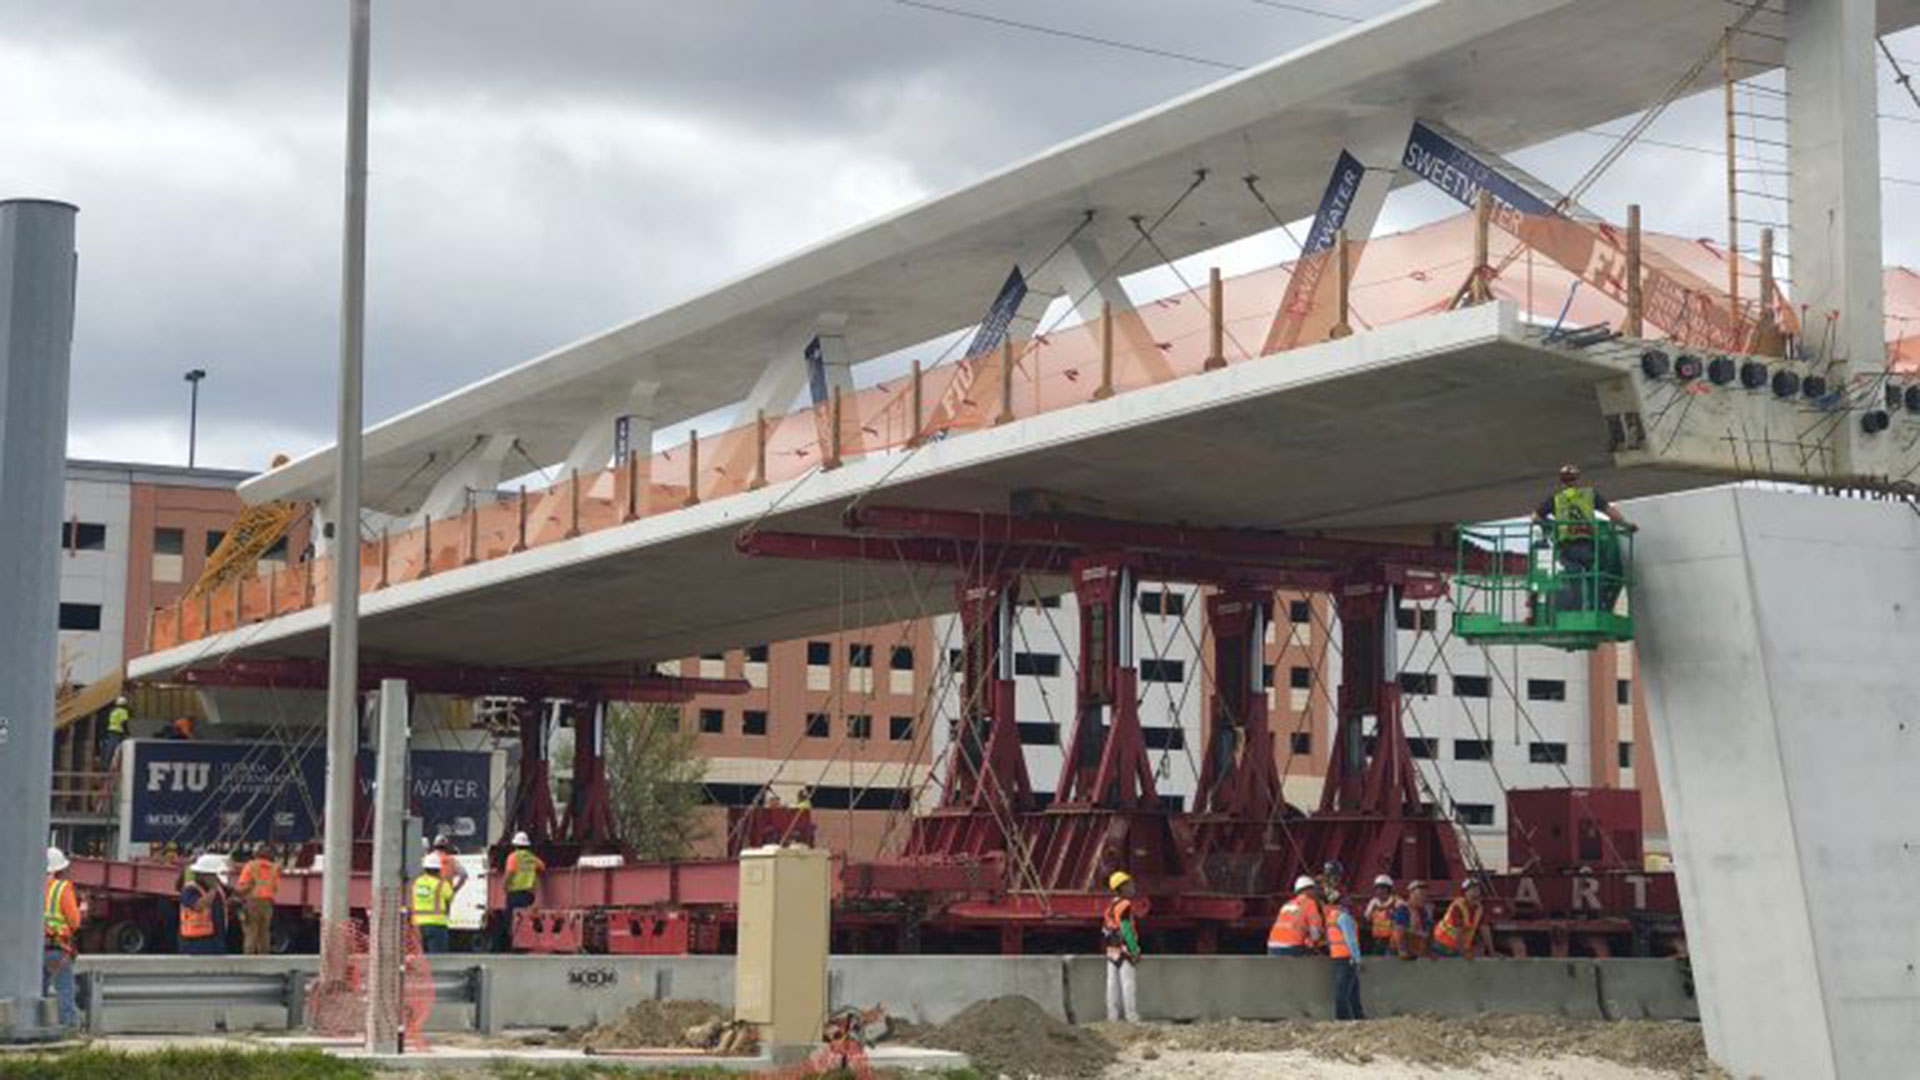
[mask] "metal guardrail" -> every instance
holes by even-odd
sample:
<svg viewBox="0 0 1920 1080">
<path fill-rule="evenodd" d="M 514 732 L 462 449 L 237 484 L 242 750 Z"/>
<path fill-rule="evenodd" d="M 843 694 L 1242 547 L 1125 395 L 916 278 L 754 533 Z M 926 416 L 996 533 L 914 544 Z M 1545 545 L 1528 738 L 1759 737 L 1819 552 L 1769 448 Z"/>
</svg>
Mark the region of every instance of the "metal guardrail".
<svg viewBox="0 0 1920 1080">
<path fill-rule="evenodd" d="M 81 972 L 79 979 L 88 1032 L 98 1034 L 112 1030 L 107 1021 L 113 1010 L 179 1006 L 284 1008 L 289 1030 L 303 1025 L 307 984 L 317 976 L 313 971 L 297 969 L 270 973 L 228 972 Z M 473 967 L 432 972 L 434 1006 L 474 1006 L 477 1030 L 489 1031 L 489 981 L 483 968 Z"/>
</svg>

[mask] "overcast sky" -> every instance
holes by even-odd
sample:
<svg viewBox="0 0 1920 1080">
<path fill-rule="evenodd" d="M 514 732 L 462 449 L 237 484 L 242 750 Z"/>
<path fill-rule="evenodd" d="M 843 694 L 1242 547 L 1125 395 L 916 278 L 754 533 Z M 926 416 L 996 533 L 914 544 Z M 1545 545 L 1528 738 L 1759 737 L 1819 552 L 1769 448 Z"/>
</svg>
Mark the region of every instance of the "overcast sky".
<svg viewBox="0 0 1920 1080">
<path fill-rule="evenodd" d="M 372 421 L 678 298 L 818 239 L 1216 79 L 1342 27 L 1342 22 L 1259 0 L 943 0 L 948 5 L 1184 55 L 1184 60 L 957 17 L 891 0 L 376 0 L 367 414 Z M 0 0 L 0 195 L 62 198 L 80 205 L 81 291 L 70 441 L 73 456 L 184 461 L 188 368 L 202 367 L 201 462 L 247 468 L 330 440 L 336 350 L 346 0 Z M 1652 145 L 1634 150 L 1586 202 L 1605 214 L 1657 190 L 1663 231 L 1720 235 L 1722 166 L 1714 155 Z M 1919 265 L 1920 115 L 1883 74 L 1883 172 L 1912 182 L 1885 184 L 1889 260 Z M 1602 138 L 1576 135 L 1519 157 L 1550 181 L 1571 182 L 1608 146 Z M 1653 135 L 1678 146 L 1717 146 L 1721 113 L 1715 99 L 1684 103 Z M 1384 226 L 1402 227 L 1454 209 L 1429 194 L 1396 195 Z M 1397 7 L 1395 0 L 1312 0 L 1306 6 L 1359 16 Z M 1893 39 L 1895 53 L 1920 60 L 1920 34 Z"/>
</svg>

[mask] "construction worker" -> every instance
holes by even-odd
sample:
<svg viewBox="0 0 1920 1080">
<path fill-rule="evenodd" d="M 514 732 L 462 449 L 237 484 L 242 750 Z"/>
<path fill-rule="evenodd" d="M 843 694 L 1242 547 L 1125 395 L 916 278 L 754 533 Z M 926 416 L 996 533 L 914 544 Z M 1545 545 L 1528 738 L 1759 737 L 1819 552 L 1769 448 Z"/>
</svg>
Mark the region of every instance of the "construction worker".
<svg viewBox="0 0 1920 1080">
<path fill-rule="evenodd" d="M 463 888 L 468 879 L 468 874 L 459 859 L 457 849 L 447 834 L 443 832 L 436 834 L 432 842 L 432 850 L 439 855 L 438 868 L 441 876 L 449 881 L 454 891 Z"/>
<path fill-rule="evenodd" d="M 1464 885 L 1461 894 L 1452 900 L 1432 933 L 1432 950 L 1435 956 L 1472 959 L 1481 952 L 1492 953 L 1491 931 L 1485 917 L 1486 912 L 1482 902 L 1483 888 L 1478 879 L 1469 879 Z"/>
<path fill-rule="evenodd" d="M 247 955 L 266 955 L 270 952 L 271 930 L 275 900 L 280 880 L 280 868 L 272 858 L 267 845 L 262 844 L 254 849 L 242 868 L 237 883 L 237 891 L 242 902 L 243 951 Z"/>
<path fill-rule="evenodd" d="M 511 951 L 513 926 L 517 911 L 534 905 L 540 878 L 546 868 L 544 861 L 530 849 L 530 839 L 523 830 L 514 834 L 511 840 L 512 849 L 506 858 L 504 883 L 505 901 L 504 919 L 498 935 L 498 951 Z"/>
<path fill-rule="evenodd" d="M 1326 922 L 1320 899 L 1320 885 L 1312 875 L 1300 875 L 1294 883 L 1295 895 L 1281 907 L 1270 929 L 1268 940 L 1269 955 L 1288 956 L 1305 956 L 1323 948 L 1327 940 Z"/>
<path fill-rule="evenodd" d="M 1402 959 L 1416 959 L 1429 955 L 1433 922 L 1433 914 L 1424 883 L 1416 881 L 1408 884 L 1406 899 L 1394 913 L 1394 928 L 1393 949 Z"/>
<path fill-rule="evenodd" d="M 1124 1022 L 1139 1022 L 1136 969 L 1141 955 L 1135 906 L 1133 902 L 1136 887 L 1131 876 L 1121 870 L 1109 876 L 1109 887 L 1113 895 L 1103 916 L 1102 929 L 1103 945 L 1108 963 L 1106 989 L 1108 1020 Z"/>
<path fill-rule="evenodd" d="M 412 882 L 410 908 L 412 923 L 418 931 L 423 952 L 431 954 L 448 952 L 450 945 L 449 916 L 455 888 L 442 874 L 440 852 L 428 852 L 422 862 L 422 871 Z"/>
<path fill-rule="evenodd" d="M 1386 955 L 1395 951 L 1394 945 L 1396 917 L 1403 903 L 1397 895 L 1392 877 L 1381 873 L 1373 881 L 1373 894 L 1363 910 L 1363 920 L 1368 927 L 1366 952 L 1376 955 Z"/>
<path fill-rule="evenodd" d="M 111 766 L 119 747 L 127 738 L 132 719 L 128 698 L 124 695 L 119 695 L 107 715 L 106 726 L 101 749 L 101 763 L 106 766 Z"/>
<path fill-rule="evenodd" d="M 1334 1010 L 1336 1020 L 1365 1020 L 1361 1004 L 1359 979 L 1361 958 L 1360 939 L 1357 925 L 1352 915 L 1342 902 L 1342 894 L 1337 891 L 1328 891 L 1325 912 L 1328 953 L 1333 962 Z"/>
<path fill-rule="evenodd" d="M 223 955 L 226 951 L 227 911 L 229 900 L 219 878 L 227 869 L 225 857 L 212 853 L 199 855 L 188 867 L 190 878 L 180 893 L 178 934 L 180 953 L 188 955 Z"/>
<path fill-rule="evenodd" d="M 1581 483 L 1581 469 L 1571 462 L 1559 468 L 1559 487 L 1535 509 L 1535 519 L 1549 531 L 1562 572 L 1575 578 L 1562 588 L 1561 609 L 1609 609 L 1619 589 L 1616 583 L 1605 589 L 1593 578 L 1596 568 L 1611 579 L 1620 576 L 1617 548 L 1607 545 L 1615 565 L 1609 566 L 1596 548 L 1593 524 L 1596 514 L 1603 514 L 1627 531 L 1635 527 L 1592 486 Z"/>
<path fill-rule="evenodd" d="M 194 722 L 192 717 L 183 715 L 175 718 L 168 727 L 164 735 L 164 739 L 178 741 L 190 741 L 194 739 Z"/>
<path fill-rule="evenodd" d="M 74 973 L 77 935 L 84 916 L 84 908 L 77 899 L 77 890 L 68 878 L 70 861 L 58 847 L 49 847 L 46 852 L 46 879 L 44 899 L 44 936 L 43 995 L 57 998 L 58 1020 L 61 1027 L 74 1027 L 76 1020 Z"/>
</svg>

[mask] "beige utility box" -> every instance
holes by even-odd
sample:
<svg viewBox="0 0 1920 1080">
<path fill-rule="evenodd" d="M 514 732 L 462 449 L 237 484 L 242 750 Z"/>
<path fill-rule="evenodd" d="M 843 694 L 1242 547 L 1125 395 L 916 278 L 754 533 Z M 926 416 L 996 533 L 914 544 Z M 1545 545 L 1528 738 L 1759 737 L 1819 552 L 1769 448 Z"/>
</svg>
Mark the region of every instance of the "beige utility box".
<svg viewBox="0 0 1920 1080">
<path fill-rule="evenodd" d="M 762 1042 L 772 1048 L 818 1045 L 827 1013 L 830 910 L 830 855 L 824 850 L 793 846 L 769 846 L 741 852 L 735 994 L 737 1018 L 760 1026 Z"/>
</svg>

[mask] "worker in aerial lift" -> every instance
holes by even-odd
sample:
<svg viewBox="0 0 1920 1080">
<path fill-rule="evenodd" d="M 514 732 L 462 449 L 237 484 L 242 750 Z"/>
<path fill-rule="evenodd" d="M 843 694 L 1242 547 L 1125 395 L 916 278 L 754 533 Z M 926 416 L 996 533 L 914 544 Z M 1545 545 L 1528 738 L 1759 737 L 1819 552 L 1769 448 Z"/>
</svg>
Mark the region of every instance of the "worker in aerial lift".
<svg viewBox="0 0 1920 1080">
<path fill-rule="evenodd" d="M 1479 880 L 1470 878 L 1465 883 L 1460 894 L 1451 901 L 1432 934 L 1432 953 L 1439 957 L 1473 959 L 1476 955 L 1492 953 L 1492 940 L 1483 899 L 1483 886 Z"/>
<path fill-rule="evenodd" d="M 423 952 L 431 954 L 448 952 L 450 945 L 450 912 L 455 888 L 442 874 L 440 852 L 428 852 L 422 861 L 421 872 L 413 881 L 410 893 L 410 911 L 412 923 L 418 932 Z"/>
<path fill-rule="evenodd" d="M 1561 571 L 1575 578 L 1563 592 L 1560 607 L 1609 609 L 1618 590 L 1617 583 L 1603 589 L 1597 581 L 1592 588 L 1581 588 L 1584 583 L 1592 581 L 1596 569 L 1616 580 L 1620 573 L 1617 548 L 1608 543 L 1605 552 L 1596 547 L 1593 524 L 1596 514 L 1603 514 L 1627 532 L 1635 528 L 1622 513 L 1592 486 L 1583 484 L 1581 470 L 1575 463 L 1560 466 L 1558 488 L 1535 509 L 1535 520 L 1549 530 Z"/>
<path fill-rule="evenodd" d="M 241 912 L 243 951 L 246 955 L 267 955 L 270 951 L 270 941 L 274 902 L 280 881 L 280 868 L 273 858 L 269 846 L 263 843 L 255 847 L 242 867 L 236 886 L 242 905 Z"/>
<path fill-rule="evenodd" d="M 105 732 L 102 743 L 100 757 L 103 766 L 111 767 L 119 747 L 128 736 L 132 720 L 132 714 L 128 698 L 124 695 L 118 695 L 108 713 Z"/>
<path fill-rule="evenodd" d="M 517 911 L 534 905 L 540 878 L 546 868 L 544 861 L 531 850 L 529 836 L 523 831 L 517 831 L 512 838 L 510 851 L 504 863 L 504 882 L 505 906 L 502 923 L 496 938 L 496 949 L 503 952 L 511 950 L 513 926 Z"/>
<path fill-rule="evenodd" d="M 1393 878 L 1386 874 L 1379 874 L 1373 881 L 1373 892 L 1363 911 L 1363 920 L 1368 928 L 1366 952 L 1377 955 L 1386 955 L 1394 952 L 1395 918 L 1405 903 L 1396 894 Z"/>
<path fill-rule="evenodd" d="M 1433 914 L 1426 887 L 1422 881 L 1409 882 L 1405 900 L 1394 913 L 1393 951 L 1403 959 L 1417 959 L 1430 953 Z"/>
<path fill-rule="evenodd" d="M 1108 963 L 1106 989 L 1108 1020 L 1139 1022 L 1136 970 L 1141 955 L 1135 906 L 1133 900 L 1137 888 L 1129 874 L 1117 870 L 1108 879 L 1113 895 L 1103 917 L 1103 945 Z"/>
<path fill-rule="evenodd" d="M 228 914 L 229 898 L 219 878 L 227 869 L 225 856 L 209 852 L 199 855 L 189 866 L 190 879 L 179 895 L 178 950 L 185 955 L 224 955 L 227 949 Z"/>
<path fill-rule="evenodd" d="M 1333 962 L 1335 1020 L 1365 1020 L 1361 1004 L 1359 983 L 1361 956 L 1360 941 L 1356 922 L 1342 901 L 1342 894 L 1336 890 L 1326 893 L 1325 915 L 1327 932 L 1328 955 Z"/>
<path fill-rule="evenodd" d="M 58 847 L 48 847 L 46 853 L 46 879 L 43 912 L 44 921 L 43 994 L 57 999 L 59 1025 L 64 1028 L 75 1026 L 76 1018 L 74 971 L 77 934 L 85 914 L 85 907 L 78 901 L 77 890 L 68 877 L 70 861 Z"/>
<path fill-rule="evenodd" d="M 1270 955 L 1285 956 L 1304 956 L 1324 948 L 1327 940 L 1326 918 L 1321 902 L 1320 885 L 1312 875 L 1300 875 L 1294 883 L 1295 895 L 1282 905 L 1269 931 L 1268 950 Z"/>
</svg>

